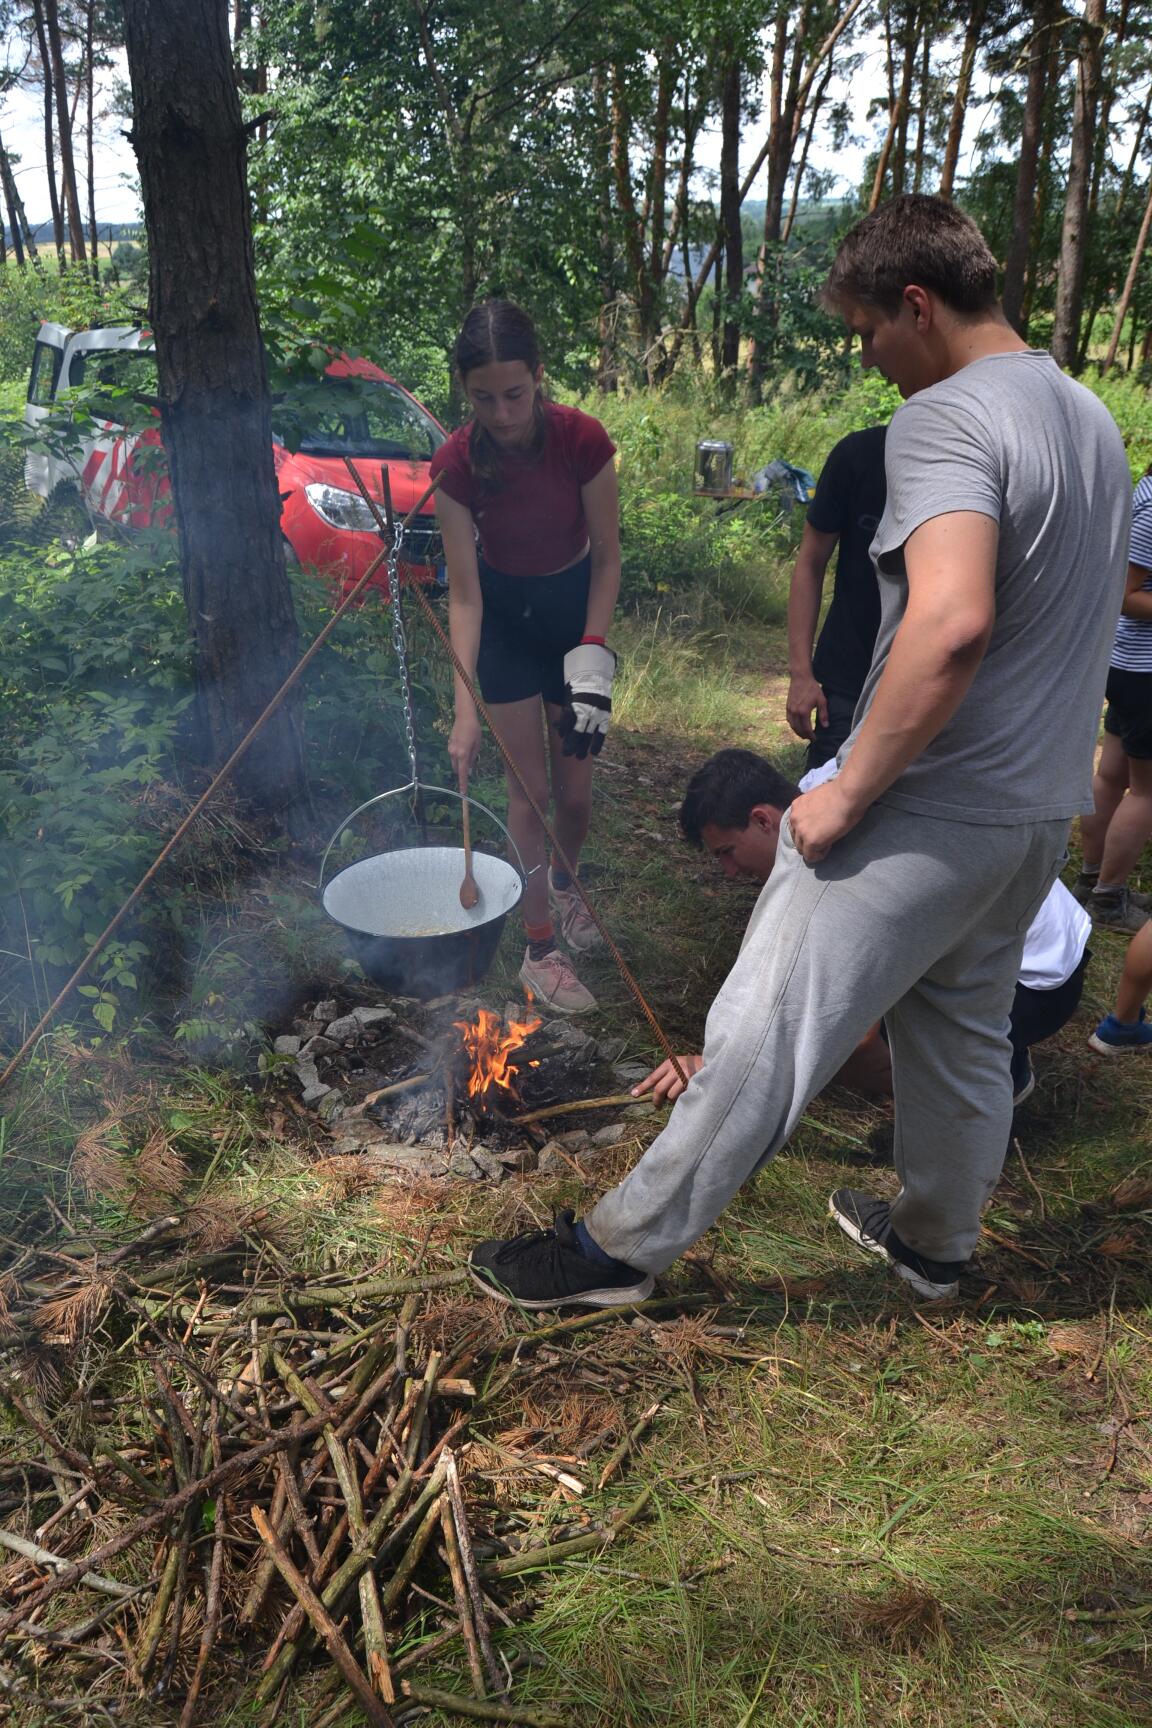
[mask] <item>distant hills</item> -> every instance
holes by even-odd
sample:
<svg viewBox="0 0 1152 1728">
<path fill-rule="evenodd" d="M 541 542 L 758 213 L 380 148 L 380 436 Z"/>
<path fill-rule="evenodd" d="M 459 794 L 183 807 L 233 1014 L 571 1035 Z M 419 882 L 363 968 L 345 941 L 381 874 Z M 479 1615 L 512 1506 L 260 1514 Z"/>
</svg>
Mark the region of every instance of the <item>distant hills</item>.
<svg viewBox="0 0 1152 1728">
<path fill-rule="evenodd" d="M 97 226 L 100 246 L 117 244 L 122 241 L 142 243 L 144 236 L 143 222 L 98 222 Z M 32 238 L 38 249 L 49 251 L 54 249 L 54 232 L 51 218 L 42 222 L 30 224 Z M 4 240 L 6 247 L 12 249 L 13 243 L 11 226 L 4 224 Z M 89 236 L 85 226 L 85 243 L 87 247 Z"/>
</svg>

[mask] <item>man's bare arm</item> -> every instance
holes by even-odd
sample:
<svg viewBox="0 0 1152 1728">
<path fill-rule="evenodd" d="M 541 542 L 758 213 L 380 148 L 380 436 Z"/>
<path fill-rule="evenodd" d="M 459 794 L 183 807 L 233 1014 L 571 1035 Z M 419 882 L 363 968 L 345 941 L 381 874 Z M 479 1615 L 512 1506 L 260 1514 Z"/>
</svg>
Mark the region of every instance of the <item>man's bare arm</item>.
<svg viewBox="0 0 1152 1728">
<path fill-rule="evenodd" d="M 814 709 L 821 725 L 828 724 L 827 702 L 823 691 L 813 675 L 812 657 L 826 569 L 838 539 L 838 534 L 822 532 L 805 523 L 791 579 L 788 609 L 789 688 L 786 706 L 788 725 L 800 738 L 810 740 L 813 734 L 812 716 Z"/>
<path fill-rule="evenodd" d="M 933 518 L 914 531 L 903 548 L 909 591 L 907 606 L 869 710 L 847 762 L 835 779 L 796 800 L 789 811 L 793 840 L 807 862 L 819 861 L 943 729 L 967 694 L 988 646 L 995 618 L 995 570 L 999 527 L 992 517 L 964 510 Z"/>
</svg>

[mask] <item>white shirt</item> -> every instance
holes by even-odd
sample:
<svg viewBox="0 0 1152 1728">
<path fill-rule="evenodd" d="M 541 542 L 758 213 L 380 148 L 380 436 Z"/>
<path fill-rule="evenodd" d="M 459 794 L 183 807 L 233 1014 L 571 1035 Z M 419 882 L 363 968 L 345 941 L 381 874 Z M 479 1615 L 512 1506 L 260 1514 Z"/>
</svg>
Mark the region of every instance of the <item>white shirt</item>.
<svg viewBox="0 0 1152 1728">
<path fill-rule="evenodd" d="M 1018 983 L 1032 990 L 1045 991 L 1057 988 L 1067 980 L 1080 964 L 1091 930 L 1091 919 L 1061 881 L 1057 879 L 1036 914 L 1026 934 Z M 799 782 L 800 792 L 807 792 L 833 778 L 839 769 L 834 759 L 803 776 Z"/>
</svg>

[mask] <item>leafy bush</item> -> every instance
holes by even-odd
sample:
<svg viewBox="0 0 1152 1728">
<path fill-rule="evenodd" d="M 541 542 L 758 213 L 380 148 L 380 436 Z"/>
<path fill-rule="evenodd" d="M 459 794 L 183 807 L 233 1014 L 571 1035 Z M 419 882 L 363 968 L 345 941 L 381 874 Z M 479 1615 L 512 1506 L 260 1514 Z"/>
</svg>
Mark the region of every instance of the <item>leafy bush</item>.
<svg viewBox="0 0 1152 1728">
<path fill-rule="evenodd" d="M 0 382 L 28 379 L 33 345 L 40 322 L 51 319 L 78 329 L 97 323 L 135 322 L 139 314 L 140 289 L 105 278 L 97 285 L 83 270 L 74 269 L 59 275 L 54 262 L 43 257 L 41 271 L 28 267 L 20 271 L 12 261 L 0 268 Z"/>
<path fill-rule="evenodd" d="M 61 969 L 74 967 L 157 849 L 156 831 L 169 822 L 171 751 L 192 697 L 183 608 L 174 567 L 152 568 L 147 549 L 100 546 L 93 539 L 78 548 L 16 549 L 0 558 L 0 633 L 6 647 L 0 673 L 0 907 L 8 1004 L 29 1011 L 41 1003 Z M 84 988 L 98 1024 L 110 1030 L 122 991 L 135 989 L 144 948 L 137 930 L 109 944 Z"/>
</svg>

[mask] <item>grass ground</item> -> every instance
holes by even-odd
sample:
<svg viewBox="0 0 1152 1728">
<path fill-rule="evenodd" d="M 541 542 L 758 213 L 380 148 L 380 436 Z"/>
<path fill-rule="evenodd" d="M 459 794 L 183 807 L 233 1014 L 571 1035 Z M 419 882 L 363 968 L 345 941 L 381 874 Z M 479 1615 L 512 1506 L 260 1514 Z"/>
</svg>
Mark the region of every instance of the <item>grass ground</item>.
<svg viewBox="0 0 1152 1728">
<path fill-rule="evenodd" d="M 671 1290 L 714 1293 L 717 1312 L 658 1322 L 622 1319 L 539 1350 L 532 1375 L 488 1396 L 477 1433 L 571 1461 L 598 1430 L 619 1434 L 655 1403 L 659 1408 L 619 1482 L 573 1509 L 544 1478 L 491 1478 L 497 1502 L 545 1525 L 651 1490 L 650 1515 L 604 1552 L 530 1579 L 531 1618 L 504 1635 L 531 1664 L 516 1696 L 558 1709 L 577 1728 L 1134 1728 L 1150 1718 L 1152 1409 L 1150 1077 L 1139 1061 L 1108 1063 L 1086 1049 L 1087 1030 L 1111 998 L 1124 943 L 1096 937 L 1087 1004 L 1064 1034 L 1037 1054 L 1038 1091 L 1017 1120 L 1017 1147 L 988 1213 L 986 1239 L 959 1302 L 929 1309 L 849 1246 L 825 1216 L 825 1195 L 843 1181 L 891 1189 L 890 1171 L 858 1168 L 888 1113 L 841 1092 L 816 1099 L 798 1136 L 667 1279 Z M 532 1226 L 564 1203 L 580 1209 L 633 1160 L 655 1129 L 643 1125 L 594 1174 L 411 1192 L 354 1188 L 325 1168 L 326 1137 L 291 1110 L 290 1086 L 182 1070 L 159 1039 L 119 1069 L 59 1041 L 6 1119 L 0 1171 L 12 1238 L 46 1223 L 38 1198 L 47 1182 L 66 1227 L 87 1216 L 135 1229 L 123 1186 L 112 1200 L 77 1156 L 78 1134 L 118 1091 L 122 1106 L 105 1139 L 112 1161 L 138 1162 L 148 1123 L 162 1125 L 178 1162 L 175 1197 L 255 1217 L 296 1267 L 405 1266 L 427 1229 L 429 1268 L 456 1265 L 476 1237 Z M 686 775 L 715 746 L 743 741 L 797 760 L 782 724 L 781 572 L 733 625 L 706 595 L 629 617 L 617 639 L 625 667 L 620 719 L 600 771 L 592 877 L 598 902 L 676 1045 L 698 1048 L 706 1007 L 733 954 L 752 897 L 678 842 L 674 812 Z M 320 977 L 337 964 L 299 884 L 255 888 L 220 931 L 221 947 L 274 934 Z M 656 1053 L 609 961 L 590 971 L 608 1023 L 642 1060 Z M 446 1337 L 477 1321 L 496 1335 L 520 1323 L 455 1290 L 423 1322 Z M 510 932 L 489 988 L 495 1003 L 514 988 L 516 939 Z M 289 1701 L 282 1721 L 316 1722 L 319 1675 Z M 237 1725 L 257 1719 L 235 1687 L 212 1719 Z M 448 1662 L 442 1680 L 460 1690 L 461 1668 Z"/>
</svg>

